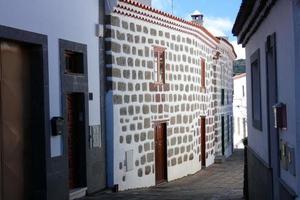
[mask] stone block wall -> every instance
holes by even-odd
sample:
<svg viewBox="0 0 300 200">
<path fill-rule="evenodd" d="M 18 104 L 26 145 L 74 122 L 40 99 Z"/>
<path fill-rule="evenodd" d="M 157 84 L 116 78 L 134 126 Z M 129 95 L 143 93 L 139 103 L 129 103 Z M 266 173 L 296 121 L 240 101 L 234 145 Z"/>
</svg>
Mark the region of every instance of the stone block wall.
<svg viewBox="0 0 300 200">
<path fill-rule="evenodd" d="M 155 142 L 154 123 L 158 121 L 166 121 L 167 129 L 167 161 L 168 181 L 195 173 L 201 169 L 200 120 L 201 116 L 206 116 L 206 166 L 213 164 L 215 152 L 220 150 L 216 146 L 216 137 L 215 132 L 221 124 L 216 124 L 223 110 L 220 106 L 220 83 L 221 77 L 219 64 L 213 60 L 214 53 L 217 44 L 184 31 L 179 30 L 124 14 L 128 7 L 132 8 L 131 13 L 137 11 L 148 13 L 150 12 L 145 10 L 121 3 L 114 13 L 106 17 L 106 64 L 107 86 L 107 108 L 108 124 L 113 127 L 108 128 L 109 141 L 107 145 L 111 147 L 112 152 L 108 154 L 112 169 L 110 180 L 111 185 L 118 184 L 120 190 L 142 187 L 147 187 L 155 185 Z M 165 47 L 165 84 L 158 85 L 154 83 L 154 46 Z M 205 58 L 206 72 L 206 88 L 201 88 L 201 58 Z M 229 76 L 224 81 L 230 88 Z M 133 160 L 127 156 L 129 151 L 132 155 Z"/>
</svg>

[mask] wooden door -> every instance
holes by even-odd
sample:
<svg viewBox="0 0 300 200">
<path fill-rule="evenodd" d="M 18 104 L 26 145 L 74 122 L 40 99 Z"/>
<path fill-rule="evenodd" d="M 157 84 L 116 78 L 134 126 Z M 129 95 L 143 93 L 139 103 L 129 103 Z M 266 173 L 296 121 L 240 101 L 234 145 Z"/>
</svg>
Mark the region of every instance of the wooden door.
<svg viewBox="0 0 300 200">
<path fill-rule="evenodd" d="M 201 156 L 202 166 L 206 166 L 206 119 L 205 117 L 201 117 L 200 121 L 201 127 Z"/>
<path fill-rule="evenodd" d="M 83 154 L 85 153 L 84 146 L 85 125 L 84 110 L 84 93 L 71 93 L 66 96 L 67 123 L 68 139 L 68 153 L 69 175 L 69 189 L 77 188 L 83 186 L 83 180 L 84 167 L 85 163 Z"/>
<path fill-rule="evenodd" d="M 156 184 L 158 184 L 166 181 L 167 179 L 167 159 L 166 155 L 167 149 L 166 136 L 166 124 L 164 123 L 160 124 L 157 124 L 155 128 L 155 164 L 156 180 Z"/>
<path fill-rule="evenodd" d="M 6 200 L 20 200 L 29 199 L 32 175 L 31 174 L 32 163 L 31 140 L 31 94 L 30 79 L 31 77 L 28 50 L 20 44 L 12 42 L 2 41 L 0 39 L 0 91 L 1 95 L 0 104 L 0 134 L 1 142 L 0 146 L 1 160 L 0 166 L 1 174 L 0 178 L 1 194 L 1 199 Z"/>
<path fill-rule="evenodd" d="M 221 119 L 221 130 L 222 144 L 222 155 L 225 155 L 225 125 L 224 116 L 222 116 Z"/>
</svg>

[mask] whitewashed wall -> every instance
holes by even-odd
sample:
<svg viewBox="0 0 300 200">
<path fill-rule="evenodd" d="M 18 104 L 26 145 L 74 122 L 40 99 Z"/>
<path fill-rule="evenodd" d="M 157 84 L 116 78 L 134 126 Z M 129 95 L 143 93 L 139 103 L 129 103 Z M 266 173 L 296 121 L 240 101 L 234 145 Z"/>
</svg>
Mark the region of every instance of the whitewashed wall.
<svg viewBox="0 0 300 200">
<path fill-rule="evenodd" d="M 269 15 L 263 22 L 257 31 L 248 42 L 246 49 L 247 67 L 247 91 L 248 123 L 248 139 L 249 145 L 267 164 L 268 162 L 269 149 L 268 151 L 267 120 L 267 104 L 266 93 L 267 95 L 266 80 L 266 69 L 265 44 L 267 36 L 276 32 L 277 48 L 277 67 L 278 89 L 278 101 L 287 104 L 287 124 L 288 126 L 286 131 L 279 131 L 280 139 L 288 143 L 288 145 L 295 148 L 299 156 L 299 148 L 297 145 L 297 135 L 298 135 L 296 127 L 296 106 L 298 102 L 295 101 L 295 88 L 300 84 L 295 82 L 295 71 L 297 66 L 295 66 L 295 39 L 293 21 L 293 1 L 289 0 L 279 0 L 272 9 Z M 251 77 L 250 56 L 260 47 L 261 90 L 262 98 L 261 97 L 262 109 L 262 124 L 263 131 L 259 131 L 252 126 L 252 114 L 251 110 L 252 106 L 251 97 Z M 281 170 L 281 178 L 295 191 L 300 192 L 300 186 L 297 182 L 297 178 L 299 181 L 300 165 L 300 161 L 296 155 L 297 176 L 295 178 L 285 170 Z"/>
<path fill-rule="evenodd" d="M 294 31 L 295 59 L 295 69 L 294 73 L 296 88 L 295 86 L 296 95 L 295 106 L 296 106 L 295 110 L 296 114 L 296 143 L 296 155 L 300 155 L 300 106 L 299 101 L 300 103 L 300 86 L 299 88 L 300 82 L 300 75 L 299 77 L 300 71 L 300 67 L 299 69 L 300 63 L 300 12 L 300 1 L 298 0 L 294 0 L 292 1 L 293 5 L 293 9 L 294 27 Z M 297 189 L 296 191 L 298 195 L 298 200 L 300 199 L 300 183 L 299 179 L 300 169 L 300 161 L 299 156 L 296 156 L 297 159 L 296 162 L 297 183 Z"/>
<path fill-rule="evenodd" d="M 96 24 L 99 23 L 99 5 L 98 0 L 62 0 L 25 0 L 0 0 L 0 25 L 2 25 L 24 30 L 43 34 L 48 36 L 48 51 L 49 75 L 50 118 L 54 116 L 62 116 L 61 105 L 60 80 L 59 45 L 59 39 L 63 39 L 85 44 L 87 45 L 88 73 L 89 89 L 94 95 L 94 99 L 89 102 L 89 125 L 96 125 L 100 124 L 100 116 L 99 59 L 99 38 L 96 37 Z M 55 137 L 51 137 L 51 157 L 62 155 L 62 142 L 60 136 Z"/>
<path fill-rule="evenodd" d="M 242 141 L 247 134 L 247 97 L 246 92 L 247 94 L 246 87 L 246 74 L 242 75 L 239 75 L 235 77 L 234 78 L 234 89 L 233 106 L 234 126 L 234 148 L 244 148 L 243 142 Z M 244 127 L 243 120 L 244 118 L 246 123 L 245 126 L 245 130 Z"/>
</svg>

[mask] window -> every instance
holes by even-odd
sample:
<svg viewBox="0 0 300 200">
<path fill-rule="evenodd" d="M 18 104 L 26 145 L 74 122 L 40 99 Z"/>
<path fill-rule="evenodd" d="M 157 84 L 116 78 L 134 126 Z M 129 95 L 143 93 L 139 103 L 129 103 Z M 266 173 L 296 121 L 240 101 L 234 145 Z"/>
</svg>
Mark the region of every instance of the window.
<svg viewBox="0 0 300 200">
<path fill-rule="evenodd" d="M 82 74 L 84 73 L 83 60 L 83 54 L 78 52 L 74 52 L 72 51 L 66 50 L 64 54 L 65 60 L 65 73 L 69 73 Z"/>
<path fill-rule="evenodd" d="M 230 118 L 228 114 L 227 117 L 227 134 L 228 138 L 227 136 L 227 142 L 231 141 L 230 140 Z"/>
<path fill-rule="evenodd" d="M 242 85 L 242 96 L 245 97 L 245 87 L 246 86 Z"/>
<path fill-rule="evenodd" d="M 204 88 L 206 87 L 206 70 L 205 67 L 206 69 L 205 61 L 202 57 L 201 60 L 201 87 Z"/>
<path fill-rule="evenodd" d="M 226 100 L 226 104 L 229 104 L 229 91 L 227 91 Z"/>
<path fill-rule="evenodd" d="M 246 135 L 246 118 L 243 118 L 243 136 L 245 139 Z"/>
<path fill-rule="evenodd" d="M 252 105 L 252 117 L 253 127 L 254 127 L 259 130 L 262 130 L 262 126 L 261 107 L 261 91 L 260 72 L 260 50 L 258 49 L 251 57 L 250 59 L 251 63 L 251 77 Z"/>
<path fill-rule="evenodd" d="M 225 90 L 223 89 L 221 89 L 221 105 L 224 105 L 225 97 Z"/>
<path fill-rule="evenodd" d="M 238 131 L 237 129 L 238 135 L 240 135 L 240 118 L 237 118 L 237 127 Z"/>
<path fill-rule="evenodd" d="M 154 81 L 158 83 L 165 83 L 165 48 L 159 47 L 154 47 Z"/>
</svg>

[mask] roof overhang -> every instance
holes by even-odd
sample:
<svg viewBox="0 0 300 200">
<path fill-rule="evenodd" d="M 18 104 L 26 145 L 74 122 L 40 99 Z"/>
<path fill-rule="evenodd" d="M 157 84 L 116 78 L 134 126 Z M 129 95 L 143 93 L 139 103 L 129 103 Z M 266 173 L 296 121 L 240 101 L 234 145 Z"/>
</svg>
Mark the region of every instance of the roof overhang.
<svg viewBox="0 0 300 200">
<path fill-rule="evenodd" d="M 243 45 L 244 48 L 252 36 L 256 31 L 264 20 L 268 15 L 272 7 L 273 7 L 277 0 L 243 0 L 239 11 L 234 25 L 232 31 L 233 35 L 238 37 L 238 43 Z"/>
</svg>

